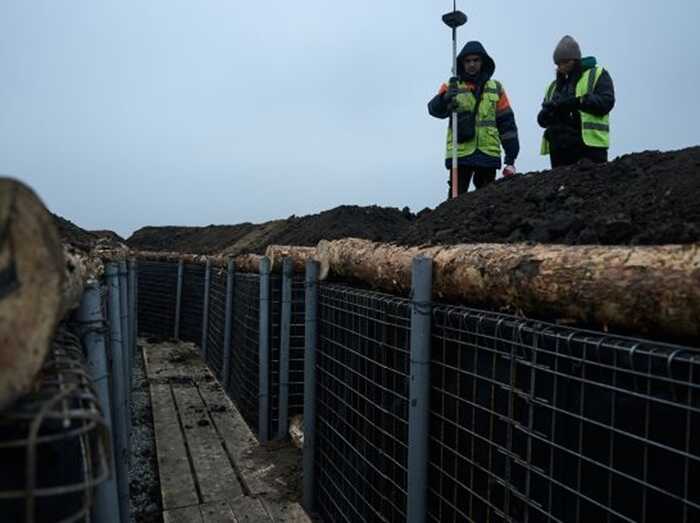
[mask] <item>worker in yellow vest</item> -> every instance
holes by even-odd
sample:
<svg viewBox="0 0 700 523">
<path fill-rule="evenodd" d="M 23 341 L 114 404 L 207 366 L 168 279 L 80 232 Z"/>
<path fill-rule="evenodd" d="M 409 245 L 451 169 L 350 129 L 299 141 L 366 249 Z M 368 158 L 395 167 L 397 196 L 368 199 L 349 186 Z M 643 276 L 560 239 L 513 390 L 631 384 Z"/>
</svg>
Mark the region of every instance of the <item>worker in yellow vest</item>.
<svg viewBox="0 0 700 523">
<path fill-rule="evenodd" d="M 549 154 L 552 168 L 574 164 L 585 158 L 598 164 L 607 162 L 610 143 L 610 130 L 609 115 L 615 104 L 614 86 L 610 74 L 592 57 L 582 58 L 581 50 L 575 39 L 567 35 L 558 43 L 553 56 L 557 69 L 556 79 L 547 88 L 541 110 L 538 116 L 538 124 L 545 129 L 541 149 L 543 155 Z"/>
<path fill-rule="evenodd" d="M 480 42 L 473 41 L 467 43 L 457 57 L 457 75 L 441 86 L 438 93 L 428 103 L 429 114 L 440 119 L 457 117 L 457 176 L 451 176 L 448 181 L 448 199 L 456 197 L 468 190 L 471 180 L 478 189 L 495 182 L 497 170 L 501 168 L 501 150 L 503 149 L 505 166 L 502 173 L 506 178 L 517 174 L 514 166 L 520 147 L 514 112 L 502 83 L 492 78 L 496 65 Z M 451 119 L 447 134 L 445 167 L 452 170 L 453 144 Z"/>
</svg>

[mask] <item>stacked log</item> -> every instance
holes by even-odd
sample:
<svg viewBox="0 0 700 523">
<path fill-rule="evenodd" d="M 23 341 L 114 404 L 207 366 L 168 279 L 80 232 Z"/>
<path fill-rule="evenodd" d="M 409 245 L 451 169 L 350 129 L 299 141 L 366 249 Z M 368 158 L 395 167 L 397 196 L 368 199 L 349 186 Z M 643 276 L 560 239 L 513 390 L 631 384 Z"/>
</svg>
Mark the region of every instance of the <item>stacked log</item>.
<svg viewBox="0 0 700 523">
<path fill-rule="evenodd" d="M 30 389 L 49 349 L 57 324 L 81 295 L 81 270 L 74 260 L 68 260 L 70 269 L 66 270 L 63 247 L 52 216 L 33 191 L 21 182 L 3 177 L 0 181 L 0 410 Z"/>
<path fill-rule="evenodd" d="M 434 263 L 433 290 L 435 298 L 473 306 L 495 309 L 509 308 L 521 311 L 527 316 L 564 318 L 591 324 L 643 333 L 667 334 L 676 337 L 700 339 L 700 245 L 674 245 L 643 247 L 538 245 L 516 244 L 482 244 L 433 247 L 404 247 L 354 239 L 318 243 L 318 257 L 321 263 L 321 277 L 362 281 L 377 289 L 394 293 L 407 293 L 410 289 L 411 263 L 414 256 L 432 257 Z"/>
</svg>

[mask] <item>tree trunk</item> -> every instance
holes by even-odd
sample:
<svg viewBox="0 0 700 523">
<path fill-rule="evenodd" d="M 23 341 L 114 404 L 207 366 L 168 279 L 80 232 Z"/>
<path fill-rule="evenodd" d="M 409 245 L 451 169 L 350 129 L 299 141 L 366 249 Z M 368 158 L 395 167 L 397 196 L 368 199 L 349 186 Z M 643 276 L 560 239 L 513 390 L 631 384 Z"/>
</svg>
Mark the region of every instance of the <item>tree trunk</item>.
<svg viewBox="0 0 700 523">
<path fill-rule="evenodd" d="M 65 275 L 64 252 L 53 218 L 33 191 L 18 181 L 2 178 L 0 182 L 0 410 L 30 389 L 49 349 L 58 322 L 75 301 L 73 292 L 74 287 L 68 284 L 67 288 L 71 297 L 63 298 L 63 289 Z"/>
<path fill-rule="evenodd" d="M 700 245 L 632 247 L 538 245 L 514 244 L 483 244 L 429 247 L 401 247 L 355 239 L 322 242 L 318 246 L 322 280 L 329 277 L 363 281 L 382 291 L 406 294 L 410 289 L 411 259 L 420 254 L 434 260 L 433 291 L 435 298 L 471 306 L 522 311 L 525 315 L 576 320 L 595 325 L 630 330 L 641 334 L 654 333 L 696 339 L 700 338 Z"/>
<path fill-rule="evenodd" d="M 269 245 L 266 250 L 265 255 L 270 257 L 272 272 L 281 272 L 282 266 L 282 260 L 286 257 L 291 258 L 293 263 L 293 272 L 298 273 L 304 273 L 307 260 L 315 258 L 317 250 L 315 247 Z"/>
</svg>

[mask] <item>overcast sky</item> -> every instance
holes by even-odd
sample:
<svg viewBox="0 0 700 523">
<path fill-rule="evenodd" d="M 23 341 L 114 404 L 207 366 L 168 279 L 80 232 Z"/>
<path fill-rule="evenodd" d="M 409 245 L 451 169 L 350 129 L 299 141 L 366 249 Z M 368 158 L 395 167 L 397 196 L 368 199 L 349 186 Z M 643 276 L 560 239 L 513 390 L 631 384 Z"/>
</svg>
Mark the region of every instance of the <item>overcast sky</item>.
<svg viewBox="0 0 700 523">
<path fill-rule="evenodd" d="M 445 198 L 447 174 L 443 165 L 446 122 L 429 117 L 425 105 L 451 73 L 451 35 L 440 16 L 451 8 L 451 1 L 413 0 L 184 1 L 172 0 L 0 0 L 0 173 L 21 179 L 33 187 L 53 211 L 88 229 L 110 228 L 125 236 L 144 225 L 200 225 L 259 221 L 318 212 L 341 204 L 434 207 Z M 520 128 L 521 154 L 516 164 L 520 171 L 541 170 L 549 164 L 538 153 L 541 133 L 535 121 L 543 94 L 554 73 L 552 51 L 559 38 L 568 33 L 578 39 L 585 55 L 593 55 L 610 71 L 616 87 L 617 105 L 612 114 L 612 156 L 649 149 L 676 149 L 700 143 L 700 104 L 696 93 L 700 78 L 700 3 L 694 0 L 640 1 L 589 0 L 458 2 L 470 22 L 458 31 L 459 46 L 472 39 L 480 39 L 497 63 L 495 78 L 505 84 Z"/>
</svg>

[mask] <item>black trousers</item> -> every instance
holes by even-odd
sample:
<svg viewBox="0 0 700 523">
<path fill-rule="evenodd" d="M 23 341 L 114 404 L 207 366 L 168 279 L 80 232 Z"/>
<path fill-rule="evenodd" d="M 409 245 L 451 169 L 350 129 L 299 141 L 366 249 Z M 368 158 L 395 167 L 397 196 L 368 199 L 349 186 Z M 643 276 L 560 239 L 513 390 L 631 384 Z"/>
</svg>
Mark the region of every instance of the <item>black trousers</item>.
<svg viewBox="0 0 700 523">
<path fill-rule="evenodd" d="M 572 149 L 557 149 L 552 147 L 550 151 L 551 168 L 573 165 L 584 159 L 587 159 L 595 163 L 606 163 L 608 160 L 608 149 L 604 148 L 590 147 L 583 145 Z"/>
<path fill-rule="evenodd" d="M 458 196 L 468 191 L 470 183 L 473 180 L 476 189 L 479 189 L 494 182 L 496 175 L 496 168 L 485 168 L 473 166 L 468 166 L 458 165 Z M 447 199 L 452 199 L 452 173 L 450 169 L 449 173 L 448 184 L 449 186 Z"/>
</svg>

